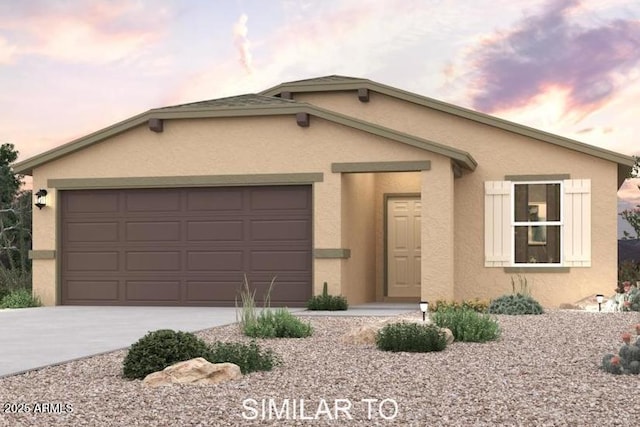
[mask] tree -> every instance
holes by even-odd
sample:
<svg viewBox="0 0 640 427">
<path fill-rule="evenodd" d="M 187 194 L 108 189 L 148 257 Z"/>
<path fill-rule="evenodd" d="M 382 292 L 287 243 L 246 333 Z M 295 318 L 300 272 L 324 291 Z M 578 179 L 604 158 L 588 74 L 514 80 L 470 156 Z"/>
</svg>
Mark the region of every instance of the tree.
<svg viewBox="0 0 640 427">
<path fill-rule="evenodd" d="M 28 252 L 31 246 L 31 223 L 32 201 L 31 191 L 20 191 L 22 176 L 15 174 L 11 165 L 17 159 L 18 154 L 13 144 L 5 143 L 0 146 L 0 297 L 13 289 L 31 286 L 31 264 L 28 258 Z"/>
<path fill-rule="evenodd" d="M 636 234 L 635 238 L 640 240 L 640 205 L 637 205 L 635 208 L 627 209 L 618 214 L 629 223 L 634 230 Z M 634 156 L 635 163 L 630 172 L 629 178 L 640 178 L 640 156 Z M 628 239 L 633 238 L 628 232 L 624 231 L 624 239 Z M 638 188 L 640 191 L 640 184 Z"/>
</svg>

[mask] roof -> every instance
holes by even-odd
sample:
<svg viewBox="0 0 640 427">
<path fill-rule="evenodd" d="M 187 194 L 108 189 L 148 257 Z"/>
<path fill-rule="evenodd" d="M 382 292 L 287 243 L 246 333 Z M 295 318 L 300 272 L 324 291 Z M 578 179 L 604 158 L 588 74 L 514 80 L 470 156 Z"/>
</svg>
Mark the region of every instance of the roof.
<svg viewBox="0 0 640 427">
<path fill-rule="evenodd" d="M 546 132 L 472 110 L 375 82 L 368 79 L 332 75 L 284 83 L 263 91 L 260 95 L 271 96 L 277 96 L 284 92 L 321 92 L 355 90 L 365 88 L 375 92 L 457 116 L 466 119 L 481 123 L 552 144 L 617 163 L 619 167 L 619 181 L 623 180 L 629 173 L 635 161 L 632 157 Z"/>
<path fill-rule="evenodd" d="M 306 103 L 257 94 L 244 95 L 152 109 L 43 153 L 14 164 L 15 173 L 31 175 L 35 168 L 146 123 L 151 119 L 169 120 L 224 117 L 238 117 L 292 115 L 302 112 L 339 124 L 415 147 L 430 152 L 446 156 L 463 169 L 474 170 L 478 164 L 469 153 L 431 141 L 331 111 Z"/>
</svg>

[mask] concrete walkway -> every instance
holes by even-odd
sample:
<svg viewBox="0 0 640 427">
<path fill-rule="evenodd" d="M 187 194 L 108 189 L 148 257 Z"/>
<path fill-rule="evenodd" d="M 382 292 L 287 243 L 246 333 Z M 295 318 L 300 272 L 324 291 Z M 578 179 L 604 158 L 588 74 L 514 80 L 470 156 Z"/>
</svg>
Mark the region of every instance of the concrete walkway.
<svg viewBox="0 0 640 427">
<path fill-rule="evenodd" d="M 236 322 L 236 309 L 232 307 L 114 307 L 57 306 L 33 308 L 0 310 L 0 377 L 12 375 L 39 368 L 128 347 L 148 332 L 159 329 L 170 329 L 193 332 Z M 326 312 L 309 312 L 302 308 L 289 310 L 302 315 L 315 316 L 392 316 L 418 310 L 415 304 L 366 304 L 352 307 L 348 311 Z"/>
</svg>

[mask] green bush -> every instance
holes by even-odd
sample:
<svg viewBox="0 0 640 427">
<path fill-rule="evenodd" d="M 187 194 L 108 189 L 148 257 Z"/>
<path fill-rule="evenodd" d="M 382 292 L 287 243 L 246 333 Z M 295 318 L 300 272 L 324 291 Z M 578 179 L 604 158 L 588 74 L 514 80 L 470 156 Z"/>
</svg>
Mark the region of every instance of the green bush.
<svg viewBox="0 0 640 427">
<path fill-rule="evenodd" d="M 250 344 L 238 343 L 230 343 L 216 342 L 211 347 L 210 357 L 209 361 L 213 363 L 221 363 L 226 362 L 233 363 L 239 366 L 243 374 L 258 371 L 270 371 L 275 366 L 281 363 L 281 359 L 270 349 L 264 350 L 259 347 L 253 340 Z"/>
<path fill-rule="evenodd" d="M 458 308 L 449 308 L 447 309 L 442 309 L 432 314 L 431 318 L 434 324 L 441 328 L 447 328 L 451 331 L 456 341 L 473 342 L 484 342 L 498 339 L 500 335 L 500 328 L 497 320 L 488 314 L 481 314 L 470 309 Z"/>
<path fill-rule="evenodd" d="M 488 303 L 489 302 L 476 298 L 472 300 L 465 300 L 461 303 L 455 302 L 451 302 L 444 300 L 437 300 L 434 305 L 434 307 L 429 309 L 433 312 L 437 312 L 442 310 L 453 309 L 465 309 L 472 310 L 479 313 L 483 313 L 487 311 Z"/>
<path fill-rule="evenodd" d="M 320 311 L 329 311 L 348 310 L 348 302 L 344 296 L 334 296 L 328 294 L 327 286 L 327 282 L 324 282 L 323 287 L 323 292 L 321 295 L 317 295 L 308 300 L 307 305 L 307 310 Z"/>
<path fill-rule="evenodd" d="M 436 325 L 430 324 L 427 325 L 415 323 L 400 322 L 385 325 L 377 334 L 376 339 L 377 348 L 384 351 L 401 352 L 424 352 L 441 351 L 446 348 L 446 338 L 444 333 Z"/>
<path fill-rule="evenodd" d="M 32 292 L 27 289 L 23 288 L 19 288 L 11 291 L 2 297 L 0 301 L 0 308 L 20 308 L 37 307 L 41 306 L 41 302 L 38 297 L 33 297 Z"/>
<path fill-rule="evenodd" d="M 254 321 L 244 324 L 243 329 L 244 334 L 250 337 L 259 338 L 301 338 L 310 336 L 313 332 L 310 323 L 306 323 L 297 318 L 284 308 L 280 308 L 274 311 L 269 308 L 264 308 Z"/>
<path fill-rule="evenodd" d="M 519 294 L 504 295 L 491 301 L 487 311 L 491 314 L 522 315 L 531 314 L 542 314 L 544 311 L 541 305 L 531 296 L 518 293 Z"/>
<path fill-rule="evenodd" d="M 150 332 L 131 346 L 123 362 L 123 376 L 132 379 L 142 379 L 151 373 L 162 370 L 167 367 L 178 362 L 200 357 L 210 360 L 210 348 L 205 342 L 191 333 L 164 329 Z"/>
</svg>

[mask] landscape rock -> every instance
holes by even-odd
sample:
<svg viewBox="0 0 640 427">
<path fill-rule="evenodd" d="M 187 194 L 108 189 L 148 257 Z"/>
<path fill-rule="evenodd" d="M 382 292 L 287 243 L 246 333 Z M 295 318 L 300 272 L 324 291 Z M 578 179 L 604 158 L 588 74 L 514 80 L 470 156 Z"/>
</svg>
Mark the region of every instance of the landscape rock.
<svg viewBox="0 0 640 427">
<path fill-rule="evenodd" d="M 205 385 L 216 384 L 240 378 L 242 375 L 239 366 L 232 363 L 211 363 L 202 357 L 198 357 L 187 361 L 179 362 L 164 369 L 147 375 L 143 380 L 143 384 L 152 387 L 165 386 L 175 384 L 188 384 Z"/>
</svg>

